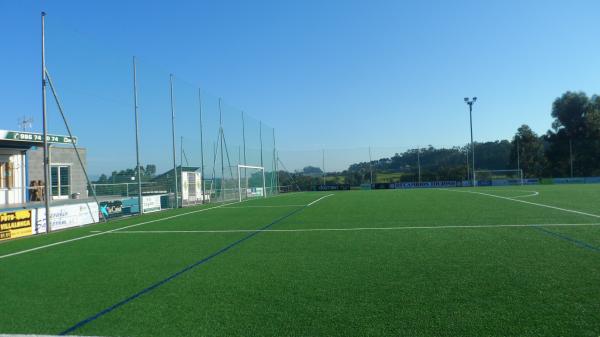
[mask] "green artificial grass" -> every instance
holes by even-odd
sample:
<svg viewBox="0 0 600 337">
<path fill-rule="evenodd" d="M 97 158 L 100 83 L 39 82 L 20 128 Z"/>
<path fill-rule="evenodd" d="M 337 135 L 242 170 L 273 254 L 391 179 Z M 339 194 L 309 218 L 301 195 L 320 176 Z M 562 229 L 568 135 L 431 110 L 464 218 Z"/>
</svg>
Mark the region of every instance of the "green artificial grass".
<svg viewBox="0 0 600 337">
<path fill-rule="evenodd" d="M 202 211 L 215 205 L 169 211 L 95 225 L 0 244 L 0 256 L 48 244 L 180 214 L 187 214 L 22 254 L 0 259 L 0 314 L 0 333 L 58 334 L 89 318 L 94 318 L 73 330 L 71 334 L 107 336 L 462 336 L 598 336 L 600 332 L 600 225 L 600 218 L 532 204 L 534 203 L 599 215 L 600 185 L 551 185 L 464 189 L 433 189 L 295 193 L 267 199 L 258 199 Z M 97 314 L 136 294 L 140 295 L 104 314 Z M 212 256 L 208 261 L 168 279 L 188 266 Z M 168 278 L 167 282 L 140 294 L 144 290 Z M 310 206 L 306 205 L 329 194 L 333 194 Z M 574 226 L 555 226 L 551 224 L 578 224 Z M 482 193 L 514 199 L 496 198 Z M 255 232 L 270 225 L 266 231 Z"/>
</svg>

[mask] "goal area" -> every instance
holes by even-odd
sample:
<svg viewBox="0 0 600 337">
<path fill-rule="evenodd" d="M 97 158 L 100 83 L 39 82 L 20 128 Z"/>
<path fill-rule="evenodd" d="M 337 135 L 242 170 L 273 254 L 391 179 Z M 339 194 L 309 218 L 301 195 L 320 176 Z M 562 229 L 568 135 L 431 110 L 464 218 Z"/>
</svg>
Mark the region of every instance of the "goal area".
<svg viewBox="0 0 600 337">
<path fill-rule="evenodd" d="M 478 170 L 474 172 L 474 176 L 477 186 L 494 186 L 517 185 L 523 185 L 523 171 L 520 169 L 506 169 L 502 170 Z"/>
<path fill-rule="evenodd" d="M 254 198 L 267 198 L 266 180 L 264 167 L 259 166 L 241 165 L 237 165 L 238 185 L 238 193 L 239 201 Z"/>
</svg>

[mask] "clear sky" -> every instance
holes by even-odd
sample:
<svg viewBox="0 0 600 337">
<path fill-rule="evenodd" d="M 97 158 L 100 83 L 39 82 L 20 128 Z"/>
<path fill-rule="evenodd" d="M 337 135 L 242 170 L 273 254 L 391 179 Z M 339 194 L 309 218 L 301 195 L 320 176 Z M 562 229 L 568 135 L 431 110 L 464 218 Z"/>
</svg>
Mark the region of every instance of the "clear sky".
<svg viewBox="0 0 600 337">
<path fill-rule="evenodd" d="M 462 145 L 468 141 L 468 111 L 462 97 L 478 96 L 474 111 L 475 140 L 482 141 L 510 138 L 521 124 L 529 124 L 537 133 L 543 133 L 551 126 L 551 102 L 566 90 L 582 90 L 589 94 L 600 93 L 600 26 L 597 22 L 600 5 L 598 1 L 282 1 L 16 1 L 0 0 L 0 63 L 3 79 L 0 83 L 0 129 L 15 129 L 18 115 L 35 115 L 35 129 L 40 129 L 39 56 L 39 11 L 48 11 L 49 66 L 57 79 L 77 76 L 97 85 L 93 92 L 99 97 L 114 96 L 111 91 L 122 87 L 110 83 L 98 85 L 95 77 L 110 72 L 100 65 L 109 58 L 122 65 L 130 63 L 133 55 L 196 86 L 200 86 L 276 129 L 278 148 L 285 149 L 347 148 L 372 146 L 405 148 L 431 144 L 438 146 Z M 77 49 L 79 44 L 58 49 L 61 34 L 51 30 L 59 26 L 69 33 L 73 32 L 102 52 L 93 54 L 99 60 L 68 58 L 69 48 Z M 93 114 L 78 119 L 79 125 L 102 125 L 102 130 L 110 135 L 112 129 L 103 117 Z M 99 145 L 98 137 L 88 137 L 83 144 L 91 148 Z M 83 139 L 89 134 L 85 126 L 74 131 Z M 124 92 L 131 94 L 130 83 L 123 83 Z M 59 64 L 62 56 L 69 64 Z M 121 102 L 129 104 L 125 94 Z"/>
</svg>

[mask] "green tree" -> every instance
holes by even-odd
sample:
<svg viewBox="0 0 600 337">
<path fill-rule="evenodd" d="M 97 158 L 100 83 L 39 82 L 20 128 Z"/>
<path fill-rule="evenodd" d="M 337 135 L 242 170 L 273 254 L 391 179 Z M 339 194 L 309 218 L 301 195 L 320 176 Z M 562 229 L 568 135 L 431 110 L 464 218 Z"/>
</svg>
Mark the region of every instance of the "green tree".
<svg viewBox="0 0 600 337">
<path fill-rule="evenodd" d="M 600 174 L 600 99 L 595 95 L 590 98 L 584 92 L 572 92 L 568 91 L 554 101 L 552 108 L 552 115 L 554 119 L 551 130 L 545 136 L 548 146 L 546 153 L 549 162 L 548 173 L 555 176 L 570 176 L 571 152 L 573 160 L 573 174 L 577 176 L 595 175 Z"/>
<path fill-rule="evenodd" d="M 510 166 L 514 168 L 519 167 L 522 169 L 525 177 L 541 177 L 547 164 L 545 154 L 543 140 L 527 125 L 523 125 L 518 128 L 517 132 L 513 138 L 511 145 L 510 160 Z M 516 163 L 518 159 L 520 163 Z"/>
</svg>

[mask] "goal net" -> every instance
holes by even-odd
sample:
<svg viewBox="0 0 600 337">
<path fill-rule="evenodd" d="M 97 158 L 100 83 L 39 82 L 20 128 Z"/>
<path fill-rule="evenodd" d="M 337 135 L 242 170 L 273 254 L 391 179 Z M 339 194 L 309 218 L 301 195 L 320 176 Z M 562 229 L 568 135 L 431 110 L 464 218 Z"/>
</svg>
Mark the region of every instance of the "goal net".
<svg viewBox="0 0 600 337">
<path fill-rule="evenodd" d="M 262 198 L 267 196 L 265 173 L 265 167 L 244 165 L 237 165 L 238 177 L 238 195 L 239 201 L 252 198 Z"/>
<path fill-rule="evenodd" d="M 516 185 L 523 185 L 523 174 L 522 170 L 518 169 L 513 170 L 479 170 L 474 172 L 475 176 L 475 180 L 478 186 L 493 186 Z"/>
</svg>

